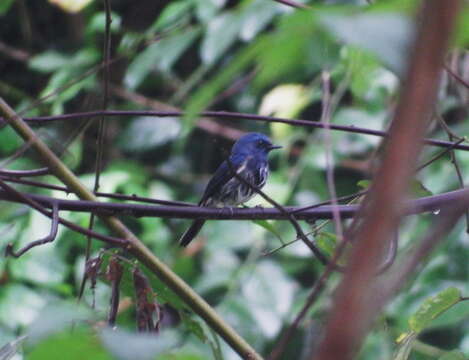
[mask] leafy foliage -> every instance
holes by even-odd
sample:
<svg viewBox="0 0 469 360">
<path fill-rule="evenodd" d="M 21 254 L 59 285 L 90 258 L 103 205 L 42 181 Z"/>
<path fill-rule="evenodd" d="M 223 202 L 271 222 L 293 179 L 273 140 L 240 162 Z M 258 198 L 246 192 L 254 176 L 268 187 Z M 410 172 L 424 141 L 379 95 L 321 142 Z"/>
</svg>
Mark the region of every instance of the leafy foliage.
<svg viewBox="0 0 469 360">
<path fill-rule="evenodd" d="M 147 109 L 184 109 L 186 117 L 144 117 L 108 118 L 104 149 L 105 163 L 99 191 L 197 203 L 208 178 L 230 149 L 230 130 L 263 132 L 285 148 L 271 156 L 271 174 L 264 191 L 282 204 L 305 206 L 330 198 L 326 180 L 326 148 L 322 131 L 246 120 L 197 119 L 198 112 L 208 109 L 256 113 L 318 121 L 322 110 L 321 71 L 329 72 L 334 103 L 331 123 L 387 130 L 414 35 L 414 14 L 419 1 L 311 1 L 314 11 L 297 11 L 272 1 L 179 0 L 165 3 L 147 0 L 138 2 L 112 1 L 112 43 L 110 108 L 124 110 Z M 48 359 L 67 354 L 67 358 L 118 359 L 232 359 L 237 355 L 190 312 L 182 300 L 140 264 L 120 253 L 123 268 L 116 329 L 105 328 L 113 284 L 104 275 L 114 252 L 101 252 L 102 244 L 93 240 L 91 254 L 104 256 L 94 291 L 87 287 L 80 308 L 74 305 L 84 271 L 86 242 L 83 236 L 61 227 L 55 242 L 36 248 L 18 259 L 3 259 L 0 263 L 0 358 Z M 210 221 L 192 247 L 181 251 L 176 244 L 188 221 L 122 216 L 123 220 L 158 256 L 195 289 L 260 353 L 267 354 L 298 312 L 323 269 L 299 240 L 277 251 L 271 251 L 298 236 L 287 221 Z M 24 116 L 49 115 L 91 110 L 102 107 L 102 68 L 105 15 L 101 2 L 92 2 L 74 16 L 49 3 L 2 0 L 0 4 L 0 42 L 27 53 L 23 58 L 9 48 L 2 50 L 0 94 Z M 468 239 L 460 223 L 428 260 L 414 280 L 389 304 L 360 353 L 360 359 L 392 358 L 397 359 L 461 359 L 469 355 L 468 305 L 460 298 L 469 295 Z M 339 197 L 369 187 L 379 140 L 371 136 L 334 132 L 332 136 L 335 181 Z M 10 242 L 17 248 L 43 236 L 50 230 L 50 220 L 25 206 L 5 202 L 0 211 L 0 249 Z M 437 109 L 454 132 L 461 135 L 468 133 L 467 92 L 446 73 L 443 77 Z M 148 281 L 162 312 L 160 333 L 136 333 L 136 297 L 131 273 L 138 267 Z M 409 190 L 417 198 L 458 188 L 457 176 L 447 156 L 421 171 Z M 93 123 L 62 155 L 84 182 L 92 189 L 96 154 L 96 131 Z M 320 326 L 327 313 L 339 275 L 334 273 L 300 329 L 284 358 L 300 358 L 310 336 L 309 319 Z M 400 229 L 398 259 L 403 258 L 439 215 L 424 214 L 408 218 Z M 327 256 L 332 256 L 337 240 L 332 223 L 301 224 Z M 53 147 L 64 146 L 79 124 L 69 121 L 34 128 Z M 0 157 L 7 160 L 23 144 L 8 126 L 0 129 Z M 8 162 L 8 169 L 30 169 L 42 166 L 30 151 Z M 468 45 L 469 9 L 463 10 L 454 43 L 461 48 Z M 72 195 L 22 184 L 21 191 L 74 199 Z M 89 214 L 61 212 L 62 217 L 87 228 Z M 457 159 L 464 175 L 469 171 L 469 153 L 457 152 Z M 466 54 L 453 53 L 453 63 L 462 71 Z M 435 123 L 429 136 L 446 139 L 446 133 Z M 433 157 L 438 151 L 429 147 L 422 153 L 422 161 Z M 57 184 L 53 176 L 43 176 L 40 181 Z M 430 355 L 420 343 L 439 350 Z M 257 196 L 247 206 L 257 206 L 262 200 Z M 99 221 L 94 230 L 107 233 Z"/>
</svg>

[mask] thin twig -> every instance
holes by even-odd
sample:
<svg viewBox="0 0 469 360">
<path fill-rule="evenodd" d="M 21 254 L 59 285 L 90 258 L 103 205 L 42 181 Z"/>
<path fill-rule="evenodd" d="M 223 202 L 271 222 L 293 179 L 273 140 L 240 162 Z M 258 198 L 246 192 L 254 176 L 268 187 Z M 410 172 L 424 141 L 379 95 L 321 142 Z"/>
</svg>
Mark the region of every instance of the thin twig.
<svg viewBox="0 0 469 360">
<path fill-rule="evenodd" d="M 94 111 L 50 116 L 28 117 L 23 121 L 34 123 L 42 123 L 56 121 L 64 121 L 79 118 L 86 118 L 98 116 L 116 117 L 129 116 L 167 117 L 180 117 L 184 115 L 183 111 L 160 111 L 138 110 L 109 110 L 105 111 L 99 110 Z M 296 119 L 289 119 L 276 117 L 242 113 L 222 111 L 204 111 L 199 113 L 200 116 L 214 117 L 219 118 L 241 119 L 245 120 L 262 121 L 272 123 L 283 123 L 295 126 L 302 126 L 316 128 L 324 128 L 325 124 L 315 121 Z M 329 128 L 332 130 L 382 137 L 387 137 L 388 133 L 385 131 L 375 130 L 353 126 L 330 124 Z M 454 143 L 436 139 L 427 139 L 422 140 L 424 144 L 446 148 L 454 145 Z M 469 151 L 469 145 L 460 144 L 454 147 L 455 149 Z"/>
<path fill-rule="evenodd" d="M 46 175 L 50 173 L 49 168 L 45 167 L 36 169 L 28 170 L 11 170 L 1 169 L 0 172 L 0 176 L 10 176 L 19 178 L 26 177 L 31 177 L 42 176 Z"/>
<path fill-rule="evenodd" d="M 45 237 L 41 239 L 30 242 L 29 244 L 19 250 L 15 251 L 14 252 L 12 243 L 9 243 L 6 248 L 5 253 L 8 256 L 12 256 L 16 258 L 21 256 L 32 248 L 38 246 L 54 241 L 57 235 L 59 220 L 59 209 L 58 204 L 54 201 L 52 209 L 52 215 L 51 228 L 49 234 Z M 0 186 L 4 188 L 2 183 L 0 181 Z"/>
<path fill-rule="evenodd" d="M 337 208 L 338 204 L 337 195 L 334 179 L 334 165 L 332 157 L 332 141 L 330 129 L 331 111 L 330 77 L 329 71 L 322 71 L 322 85 L 323 89 L 322 100 L 322 110 L 321 121 L 325 126 L 324 138 L 326 163 L 326 172 L 327 184 L 332 206 L 333 218 L 336 234 L 340 242 L 343 238 L 343 232 L 340 214 Z"/>
<path fill-rule="evenodd" d="M 295 217 L 292 213 L 288 211 L 281 205 L 274 200 L 263 192 L 260 188 L 249 181 L 235 171 L 229 158 L 226 159 L 227 163 L 230 170 L 235 178 L 249 187 L 272 205 L 290 221 L 296 232 L 298 237 L 300 238 L 322 264 L 325 265 L 329 264 L 329 261 L 325 255 L 315 246 L 313 242 L 308 239 Z M 337 270 L 341 270 L 342 269 L 338 266 L 333 267 Z"/>
<path fill-rule="evenodd" d="M 436 224 L 429 229 L 424 237 L 420 240 L 418 245 L 411 253 L 404 257 L 401 264 L 395 268 L 395 271 L 383 279 L 381 283 L 377 284 L 377 292 L 380 296 L 378 297 L 377 306 L 384 306 L 397 291 L 401 287 L 405 284 L 409 277 L 415 276 L 416 269 L 430 254 L 437 244 L 444 239 L 446 234 L 454 227 L 458 220 L 465 211 L 469 205 L 469 189 L 465 189 L 460 198 L 452 204 L 442 208 Z"/>
<path fill-rule="evenodd" d="M 455 139 L 462 139 L 458 135 L 454 134 L 445 121 L 441 115 L 436 111 L 436 117 L 439 123 L 443 129 L 447 134 L 449 141 L 453 141 Z M 464 188 L 464 182 L 463 175 L 456 157 L 454 150 L 450 151 L 450 158 L 456 172 L 459 184 L 461 188 Z M 466 229 L 466 233 L 469 233 L 469 211 L 465 211 Z"/>
<path fill-rule="evenodd" d="M 109 100 L 109 79 L 110 73 L 109 69 L 111 45 L 110 28 L 112 21 L 111 15 L 110 0 L 104 0 L 105 14 L 106 18 L 105 29 L 103 57 L 102 67 L 104 74 L 104 89 L 102 109 L 107 111 Z M 105 118 L 103 115 L 98 121 L 97 144 L 97 151 L 95 165 L 95 175 L 93 189 L 94 194 L 99 190 L 104 148 L 105 128 Z M 92 243 L 92 238 L 88 236 L 85 252 L 85 263 L 89 261 Z M 82 281 L 78 295 L 78 300 L 80 300 L 83 294 L 86 280 L 86 276 L 83 276 Z M 95 214 L 91 213 L 90 215 L 88 228 L 92 230 L 94 226 Z"/>
<path fill-rule="evenodd" d="M 48 217 L 52 218 L 53 212 L 46 209 L 40 202 L 33 198 L 18 191 L 4 182 L 0 180 L 0 185 L 6 193 L 10 194 L 10 198 L 15 199 L 22 203 L 24 203 L 40 212 L 44 215 Z M 117 238 L 110 236 L 100 234 L 77 225 L 71 222 L 59 217 L 58 219 L 61 224 L 67 227 L 72 230 L 85 235 L 88 235 L 105 242 L 113 246 L 117 246 L 124 247 L 128 243 L 126 240 Z M 60 209 L 60 201 L 50 201 L 50 207 L 53 208 L 53 204 L 57 204 Z"/>
<path fill-rule="evenodd" d="M 454 147 L 466 140 L 465 138 L 462 138 L 456 142 L 450 147 L 449 147 L 437 154 L 433 157 L 421 165 L 416 169 L 417 172 L 428 166 L 445 155 L 446 154 L 450 152 L 454 149 Z"/>
<path fill-rule="evenodd" d="M 302 9 L 311 9 L 310 7 L 304 4 L 296 2 L 292 0 L 272 0 L 285 5 L 295 8 Z"/>
<path fill-rule="evenodd" d="M 96 192 L 95 195 L 101 197 L 123 200 L 140 202 L 163 205 L 184 206 L 197 206 L 196 204 L 178 201 L 174 201 L 151 198 L 146 197 L 142 197 L 135 195 L 127 195 L 114 193 Z M 0 171 L 0 179 L 4 181 L 33 186 L 35 187 L 48 189 L 53 190 L 62 191 L 66 193 L 72 192 L 67 188 L 63 186 L 48 184 L 40 182 L 7 177 L 3 176 Z"/>
<path fill-rule="evenodd" d="M 468 89 L 469 89 L 469 83 L 467 82 L 460 76 L 455 72 L 448 66 L 445 63 L 444 68 L 449 74 L 450 74 L 460 83 L 465 87 Z"/>
</svg>

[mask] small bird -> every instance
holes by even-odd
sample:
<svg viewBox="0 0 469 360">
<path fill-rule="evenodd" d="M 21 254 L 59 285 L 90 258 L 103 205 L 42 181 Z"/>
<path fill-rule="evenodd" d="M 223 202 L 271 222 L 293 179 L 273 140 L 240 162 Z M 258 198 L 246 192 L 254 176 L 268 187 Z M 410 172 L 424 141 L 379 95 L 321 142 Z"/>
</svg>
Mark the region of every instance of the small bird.
<svg viewBox="0 0 469 360">
<path fill-rule="evenodd" d="M 272 150 L 277 149 L 282 147 L 273 145 L 269 138 L 263 134 L 257 133 L 248 133 L 240 138 L 233 146 L 229 158 L 229 162 L 225 160 L 218 168 L 207 185 L 203 195 L 197 205 L 211 207 L 235 206 L 245 202 L 255 195 L 255 191 L 245 183 L 241 181 L 232 174 L 234 172 L 251 184 L 261 189 L 265 184 L 268 176 L 269 167 L 268 162 L 268 153 Z M 192 224 L 188 230 L 184 233 L 179 242 L 180 246 L 187 246 L 199 232 L 206 220 L 201 219 L 196 219 Z"/>
</svg>

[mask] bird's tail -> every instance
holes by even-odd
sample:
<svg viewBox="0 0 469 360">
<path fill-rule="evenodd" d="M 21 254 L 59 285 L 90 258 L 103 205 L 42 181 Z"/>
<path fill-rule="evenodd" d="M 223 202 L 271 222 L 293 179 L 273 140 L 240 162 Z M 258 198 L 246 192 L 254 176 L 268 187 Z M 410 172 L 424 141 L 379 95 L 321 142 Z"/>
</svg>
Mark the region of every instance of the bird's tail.
<svg viewBox="0 0 469 360">
<path fill-rule="evenodd" d="M 195 220 L 182 236 L 179 242 L 179 246 L 186 247 L 195 237 L 200 231 L 206 220 L 200 219 L 197 220 Z"/>
</svg>

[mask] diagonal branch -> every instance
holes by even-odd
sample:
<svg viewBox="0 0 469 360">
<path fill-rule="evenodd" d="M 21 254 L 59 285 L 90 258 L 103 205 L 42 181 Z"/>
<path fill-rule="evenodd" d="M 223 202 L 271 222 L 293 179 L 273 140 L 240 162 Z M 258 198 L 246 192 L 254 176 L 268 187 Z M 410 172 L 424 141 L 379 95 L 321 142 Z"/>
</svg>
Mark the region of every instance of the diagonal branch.
<svg viewBox="0 0 469 360">
<path fill-rule="evenodd" d="M 267 195 L 257 186 L 253 184 L 246 179 L 235 171 L 229 158 L 226 159 L 229 169 L 234 177 L 246 185 L 275 207 L 277 210 L 289 220 L 295 229 L 297 235 L 320 261 L 322 264 L 326 265 L 330 262 L 325 255 L 308 239 L 304 232 L 292 213 L 288 211 L 274 200 Z"/>
<path fill-rule="evenodd" d="M 242 357 L 258 360 L 263 358 L 221 318 L 210 305 L 165 264 L 152 253 L 120 220 L 115 217 L 101 214 L 100 218 L 110 229 L 120 237 L 127 240 L 126 249 L 132 254 L 183 300 L 192 310 L 200 316 Z M 97 201 L 97 197 L 88 190 L 79 180 L 60 160 L 34 132 L 13 110 L 4 100 L 0 97 L 0 112 L 16 132 L 26 141 L 30 141 L 33 147 L 46 166 L 73 192 L 82 199 L 90 201 Z"/>
</svg>

